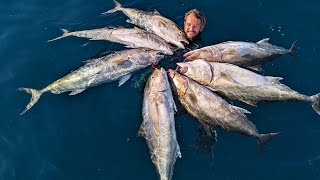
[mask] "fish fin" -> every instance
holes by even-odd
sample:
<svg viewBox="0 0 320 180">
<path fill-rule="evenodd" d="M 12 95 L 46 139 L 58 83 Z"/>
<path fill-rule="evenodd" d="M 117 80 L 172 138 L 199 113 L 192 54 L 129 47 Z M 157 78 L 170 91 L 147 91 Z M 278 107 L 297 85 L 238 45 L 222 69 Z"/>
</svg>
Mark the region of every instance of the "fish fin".
<svg viewBox="0 0 320 180">
<path fill-rule="evenodd" d="M 80 93 L 84 91 L 86 89 L 77 89 L 73 91 L 68 95 L 75 95 Z"/>
<path fill-rule="evenodd" d="M 249 105 L 257 107 L 255 106 L 257 106 L 257 102 L 251 100 L 247 100 L 241 99 L 241 101 Z"/>
<path fill-rule="evenodd" d="M 251 112 L 243 108 L 235 106 L 233 106 L 237 111 L 243 114 L 251 114 Z"/>
<path fill-rule="evenodd" d="M 271 39 L 269 38 L 265 38 L 259 41 L 255 43 L 259 44 L 270 44 L 267 42 Z"/>
<path fill-rule="evenodd" d="M 157 26 L 160 27 L 166 27 L 166 23 L 163 19 L 159 18 L 157 22 Z"/>
<path fill-rule="evenodd" d="M 127 19 L 126 22 L 132 24 L 134 24 L 132 20 L 131 19 Z"/>
<path fill-rule="evenodd" d="M 214 92 L 215 92 L 219 91 L 209 86 L 205 86 L 206 88 Z"/>
<path fill-rule="evenodd" d="M 27 92 L 28 93 L 32 95 L 30 96 L 32 96 L 30 101 L 26 107 L 21 113 L 20 115 L 24 114 L 27 111 L 38 101 L 43 92 L 42 93 L 42 89 L 41 91 L 29 88 L 18 88 L 18 90 Z"/>
<path fill-rule="evenodd" d="M 275 133 L 263 134 L 259 134 L 258 138 L 257 136 L 257 142 L 259 150 L 260 151 L 262 151 L 263 147 L 263 143 L 264 144 L 270 141 L 271 141 L 272 138 L 280 134 L 282 134 L 282 132 L 279 132 Z"/>
<path fill-rule="evenodd" d="M 238 82 L 231 77 L 226 73 L 224 72 L 220 72 L 220 74 L 221 78 L 222 78 L 228 81 L 233 83 L 241 85 L 239 84 L 242 84 Z"/>
<path fill-rule="evenodd" d="M 90 59 L 83 61 L 85 64 L 92 63 L 96 61 L 96 59 Z"/>
<path fill-rule="evenodd" d="M 129 48 L 136 48 L 136 46 L 134 45 L 127 45 L 124 47 Z"/>
<path fill-rule="evenodd" d="M 56 40 L 61 39 L 65 37 L 70 36 L 70 31 L 66 30 L 68 29 L 62 29 L 61 27 L 62 32 L 63 30 L 63 35 L 62 35 L 58 37 L 47 41 L 47 42 L 51 42 Z"/>
<path fill-rule="evenodd" d="M 249 69 L 260 72 L 261 71 L 262 71 L 261 65 L 254 65 L 256 66 L 252 66 L 248 67 Z"/>
<path fill-rule="evenodd" d="M 173 108 L 174 112 L 177 112 L 178 110 L 176 105 L 173 99 Z"/>
<path fill-rule="evenodd" d="M 312 96 L 311 97 L 312 101 L 311 104 L 315 112 L 320 115 L 320 108 L 319 103 L 320 97 L 320 93 L 317 94 Z"/>
<path fill-rule="evenodd" d="M 143 121 L 139 128 L 139 130 L 137 134 L 137 136 L 144 137 L 145 138 L 146 137 L 146 133 L 144 123 L 144 121 Z"/>
<path fill-rule="evenodd" d="M 118 87 L 119 87 L 125 83 L 125 82 L 129 80 L 132 74 L 128 74 L 123 76 L 122 76 L 119 81 Z"/>
<path fill-rule="evenodd" d="M 208 123 L 203 121 L 200 121 L 202 125 L 202 127 L 205 131 L 208 136 L 211 137 L 212 137 L 211 128 L 213 126 Z"/>
<path fill-rule="evenodd" d="M 159 11 L 155 10 L 154 9 L 152 13 L 155 15 L 161 15 Z"/>
<path fill-rule="evenodd" d="M 280 80 L 284 80 L 282 79 L 284 78 L 280 77 L 266 76 L 265 77 L 271 82 L 276 83 L 280 83 Z"/>
<path fill-rule="evenodd" d="M 113 13 L 117 11 L 121 10 L 122 6 L 120 3 L 115 0 L 113 0 L 115 4 L 115 8 L 112 9 L 107 11 L 108 12 L 104 12 L 103 14 L 108 13 Z"/>
<path fill-rule="evenodd" d="M 144 33 L 147 32 L 142 29 L 136 26 L 134 26 L 134 29 L 138 32 L 140 33 Z"/>
<path fill-rule="evenodd" d="M 293 42 L 289 50 L 290 53 L 289 54 L 295 59 L 296 52 L 295 54 L 296 48 L 296 44 L 297 40 Z"/>
<path fill-rule="evenodd" d="M 126 59 L 118 59 L 120 60 L 116 60 L 111 63 L 118 65 L 122 65 L 127 61 L 129 60 Z"/>
<path fill-rule="evenodd" d="M 178 143 L 176 149 L 177 149 L 176 153 L 176 157 L 182 158 L 182 157 L 179 144 Z"/>
</svg>

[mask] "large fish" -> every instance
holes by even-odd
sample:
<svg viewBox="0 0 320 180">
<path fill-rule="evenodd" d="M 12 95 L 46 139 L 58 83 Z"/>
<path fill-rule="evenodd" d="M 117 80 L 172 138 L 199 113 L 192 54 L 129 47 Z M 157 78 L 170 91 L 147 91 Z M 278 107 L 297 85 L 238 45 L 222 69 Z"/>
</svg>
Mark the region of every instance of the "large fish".
<svg viewBox="0 0 320 180">
<path fill-rule="evenodd" d="M 145 138 L 147 143 L 150 150 L 151 158 L 157 170 L 160 180 L 170 180 L 172 176 L 175 162 L 177 157 L 181 157 L 180 149 L 177 140 L 175 127 L 174 112 L 176 109 L 166 71 L 162 67 L 160 70 L 156 69 L 154 71 L 149 77 L 144 91 L 143 108 L 142 112 L 143 116 L 143 122 L 140 127 L 139 134 Z"/>
<path fill-rule="evenodd" d="M 132 73 L 136 71 L 144 68 L 151 64 L 159 61 L 164 56 L 159 54 L 160 51 L 145 49 L 131 49 L 117 52 L 113 54 L 108 55 L 87 61 L 85 65 L 63 77 L 57 80 L 51 84 L 41 90 L 37 90 L 29 88 L 19 88 L 19 90 L 24 91 L 32 95 L 32 97 L 29 103 L 21 114 L 23 114 L 33 106 L 39 99 L 41 95 L 45 92 L 49 91 L 54 94 L 59 94 L 65 92 L 71 91 L 70 95 L 75 95 L 85 90 L 90 87 L 96 86 L 101 84 L 114 81 L 119 80 L 119 86 L 126 82 L 130 78 Z"/>
<path fill-rule="evenodd" d="M 284 54 L 288 54 L 293 55 L 294 53 L 295 44 L 294 42 L 289 50 L 288 50 L 281 47 L 275 46 L 268 43 L 269 38 L 260 40 L 256 43 L 239 41 L 229 41 L 221 43 L 214 45 L 204 47 L 199 49 L 193 50 L 183 55 L 186 60 L 190 60 L 201 59 L 212 62 L 221 62 L 234 64 L 240 66 L 250 68 L 259 71 L 260 69 L 260 65 L 265 62 L 271 60 Z"/>
<path fill-rule="evenodd" d="M 215 125 L 219 126 L 227 130 L 235 131 L 248 136 L 252 136 L 257 138 L 260 149 L 262 149 L 262 145 L 270 140 L 274 136 L 280 133 L 261 134 L 260 135 L 255 125 L 250 121 L 246 117 L 245 113 L 251 113 L 246 110 L 229 104 L 229 103 L 219 96 L 205 87 L 190 79 L 170 69 L 169 70 L 169 76 L 173 83 L 173 88 L 177 94 L 179 100 L 188 113 L 197 118 L 202 124 L 205 128 L 208 134 L 211 135 L 210 128 Z"/>
<path fill-rule="evenodd" d="M 126 21 L 128 22 L 143 28 L 144 29 L 159 36 L 164 39 L 168 42 L 173 44 L 180 48 L 185 49 L 184 44 L 188 44 L 189 43 L 183 30 L 177 26 L 174 22 L 160 15 L 159 11 L 149 12 L 130 8 L 126 8 L 122 7 L 120 3 L 114 0 L 115 4 L 115 8 L 108 11 L 105 13 L 112 13 L 117 11 L 121 11 L 127 16 L 131 19 Z"/>
<path fill-rule="evenodd" d="M 66 29 L 62 29 L 63 35 L 54 39 L 47 41 L 49 42 L 60 39 L 65 37 L 72 36 L 87 38 L 91 40 L 106 40 L 126 45 L 126 47 L 131 48 L 148 48 L 161 51 L 168 55 L 173 55 L 172 47 L 163 39 L 158 36 L 148 32 L 136 27 L 134 28 L 125 28 L 119 27 L 117 28 L 104 28 L 89 30 L 70 32 Z"/>
<path fill-rule="evenodd" d="M 215 91 L 218 91 L 228 98 L 239 100 L 251 105 L 255 106 L 258 101 L 300 101 L 310 103 L 315 111 L 320 115 L 319 101 L 320 93 L 312 96 L 307 96 L 299 93 L 282 84 L 278 81 L 283 79 L 279 77 L 263 76 L 243 68 L 231 64 L 208 62 L 201 60 L 195 60 L 184 63 L 177 63 L 179 71 L 183 74 L 200 83 L 211 88 Z"/>
</svg>

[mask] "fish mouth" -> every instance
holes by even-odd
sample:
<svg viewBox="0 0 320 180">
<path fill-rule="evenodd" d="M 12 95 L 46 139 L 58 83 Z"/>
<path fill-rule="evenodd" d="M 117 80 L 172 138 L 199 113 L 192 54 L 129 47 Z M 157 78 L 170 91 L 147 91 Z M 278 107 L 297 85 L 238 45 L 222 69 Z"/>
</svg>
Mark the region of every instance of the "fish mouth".
<svg viewBox="0 0 320 180">
<path fill-rule="evenodd" d="M 177 47 L 182 48 L 180 49 L 185 49 L 185 46 L 189 44 L 189 41 L 185 40 L 181 40 L 183 41 L 179 41 L 175 43 Z"/>
<path fill-rule="evenodd" d="M 154 51 L 151 55 L 156 58 L 159 59 L 160 57 L 160 59 L 164 57 L 165 52 L 161 51 Z"/>
<path fill-rule="evenodd" d="M 188 67 L 181 64 L 182 63 L 177 63 L 177 66 L 176 71 L 180 73 L 180 74 L 184 74 L 188 71 Z"/>
<path fill-rule="evenodd" d="M 174 70 L 170 69 L 169 68 L 168 73 L 170 78 L 173 79 L 175 77 L 175 73 L 176 73 Z"/>
</svg>

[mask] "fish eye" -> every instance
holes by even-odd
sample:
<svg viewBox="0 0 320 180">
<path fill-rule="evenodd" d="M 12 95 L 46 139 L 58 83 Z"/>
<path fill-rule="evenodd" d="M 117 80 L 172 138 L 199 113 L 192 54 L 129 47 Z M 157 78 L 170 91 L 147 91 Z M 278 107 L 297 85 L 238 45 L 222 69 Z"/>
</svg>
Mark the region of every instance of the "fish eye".
<svg viewBox="0 0 320 180">
<path fill-rule="evenodd" d="M 180 36 L 182 33 L 182 31 L 179 31 Z"/>
</svg>

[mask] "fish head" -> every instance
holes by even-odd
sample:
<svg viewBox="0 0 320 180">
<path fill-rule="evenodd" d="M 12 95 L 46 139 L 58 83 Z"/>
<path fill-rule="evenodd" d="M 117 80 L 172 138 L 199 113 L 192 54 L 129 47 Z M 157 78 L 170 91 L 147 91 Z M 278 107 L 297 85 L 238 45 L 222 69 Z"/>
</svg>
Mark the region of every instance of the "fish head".
<svg viewBox="0 0 320 180">
<path fill-rule="evenodd" d="M 164 56 L 162 51 L 149 49 L 143 48 L 141 49 L 137 49 L 137 52 L 132 54 L 130 57 L 132 59 L 136 60 L 137 63 L 142 64 L 148 65 L 150 64 L 159 62 Z"/>
<path fill-rule="evenodd" d="M 153 92 L 155 92 L 164 91 L 170 87 L 168 81 L 167 73 L 166 72 L 163 68 L 159 69 L 156 68 L 149 77 L 148 84 L 148 88 Z"/>
<path fill-rule="evenodd" d="M 170 39 L 170 43 L 171 43 L 182 49 L 185 49 L 185 45 L 189 44 L 189 42 L 186 36 L 186 35 L 182 29 L 178 27 L 175 23 L 171 23 L 170 25 L 165 28 L 167 28 L 167 32 L 169 32 L 165 35 L 169 37 L 167 38 Z"/>
<path fill-rule="evenodd" d="M 178 72 L 198 82 L 202 84 L 206 84 L 210 83 L 213 77 L 213 67 L 207 62 L 200 59 L 197 59 L 197 60 L 186 62 L 177 63 L 177 68 Z"/>
<path fill-rule="evenodd" d="M 178 96 L 182 96 L 185 95 L 188 88 L 188 84 L 189 85 L 187 77 L 183 76 L 177 72 L 171 69 L 168 70 L 169 78 L 173 83 L 173 88 L 178 94 Z"/>
</svg>

